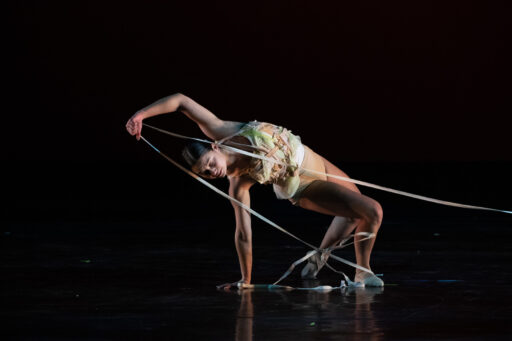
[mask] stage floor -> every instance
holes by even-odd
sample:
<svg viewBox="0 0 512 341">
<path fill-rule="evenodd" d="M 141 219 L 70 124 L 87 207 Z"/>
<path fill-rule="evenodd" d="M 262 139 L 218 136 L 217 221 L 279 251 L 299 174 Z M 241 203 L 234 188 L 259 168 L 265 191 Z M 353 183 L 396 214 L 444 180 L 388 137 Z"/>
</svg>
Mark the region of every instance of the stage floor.
<svg viewBox="0 0 512 341">
<path fill-rule="evenodd" d="M 2 283 L 0 313 L 3 326 L 1 340 L 155 340 L 289 340 L 398 340 L 484 340 L 509 338 L 512 332 L 511 284 L 512 280 L 512 253 L 510 224 L 477 222 L 424 224 L 417 222 L 384 222 L 373 253 L 373 271 L 384 274 L 385 288 L 342 289 L 326 293 L 298 291 L 282 292 L 251 290 L 225 292 L 216 290 L 216 285 L 240 279 L 235 249 L 232 243 L 233 226 L 206 226 L 203 221 L 115 223 L 9 223 L 2 231 L 1 263 Z M 253 283 L 271 283 L 308 250 L 293 240 L 265 226 L 255 226 Z M 317 281 L 302 281 L 299 268 L 282 284 L 295 286 L 338 285 L 341 277 L 327 269 L 321 270 Z M 323 229 L 306 233 L 309 229 L 295 228 L 295 232 L 315 243 L 321 238 Z M 331 260 L 333 266 L 353 276 L 353 269 Z M 353 249 L 336 252 L 339 256 L 353 260 Z"/>
</svg>

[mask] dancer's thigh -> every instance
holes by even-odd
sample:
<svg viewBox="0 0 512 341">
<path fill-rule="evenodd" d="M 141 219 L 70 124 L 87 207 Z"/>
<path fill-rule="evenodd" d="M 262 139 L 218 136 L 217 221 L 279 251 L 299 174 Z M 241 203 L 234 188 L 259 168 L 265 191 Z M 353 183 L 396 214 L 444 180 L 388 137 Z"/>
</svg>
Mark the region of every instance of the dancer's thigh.
<svg viewBox="0 0 512 341">
<path fill-rule="evenodd" d="M 326 159 L 324 157 L 320 156 L 323 160 L 325 169 L 327 174 L 337 175 L 342 177 L 349 178 L 349 176 L 344 172 L 336 166 Z M 341 185 L 349 189 L 358 193 L 360 193 L 360 192 L 356 185 L 353 183 L 339 179 L 328 176 L 327 177 L 327 181 L 336 183 Z"/>
<path fill-rule="evenodd" d="M 338 183 L 330 181 L 316 180 L 311 183 L 302 193 L 297 205 L 306 209 L 329 215 L 346 217 L 356 219 L 372 219 L 376 214 L 378 203 L 374 200 L 358 192 Z"/>
</svg>

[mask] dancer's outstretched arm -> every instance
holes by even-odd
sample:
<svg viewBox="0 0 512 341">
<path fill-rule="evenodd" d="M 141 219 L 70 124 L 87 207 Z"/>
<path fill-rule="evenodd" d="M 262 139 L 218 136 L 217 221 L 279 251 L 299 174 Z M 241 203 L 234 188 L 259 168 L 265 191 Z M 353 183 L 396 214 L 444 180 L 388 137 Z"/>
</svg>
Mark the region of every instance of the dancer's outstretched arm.
<svg viewBox="0 0 512 341">
<path fill-rule="evenodd" d="M 251 214 L 237 204 L 232 202 L 235 214 L 236 223 L 235 236 L 235 244 L 239 260 L 242 277 L 239 282 L 222 284 L 219 288 L 230 288 L 230 287 L 238 284 L 247 285 L 251 283 L 252 261 L 252 241 Z M 250 208 L 250 196 L 249 189 L 255 182 L 251 178 L 243 177 L 230 177 L 229 195 L 238 200 Z"/>
<path fill-rule="evenodd" d="M 140 138 L 142 127 L 142 121 L 147 118 L 171 112 L 180 111 L 196 123 L 206 136 L 214 140 L 219 140 L 223 138 L 234 134 L 239 131 L 242 125 L 240 122 L 230 121 L 225 121 L 220 119 L 211 112 L 190 98 L 180 93 L 179 93 L 162 98 L 155 102 L 136 112 L 128 121 L 126 125 L 127 130 L 131 135 L 135 135 L 138 140 Z"/>
</svg>

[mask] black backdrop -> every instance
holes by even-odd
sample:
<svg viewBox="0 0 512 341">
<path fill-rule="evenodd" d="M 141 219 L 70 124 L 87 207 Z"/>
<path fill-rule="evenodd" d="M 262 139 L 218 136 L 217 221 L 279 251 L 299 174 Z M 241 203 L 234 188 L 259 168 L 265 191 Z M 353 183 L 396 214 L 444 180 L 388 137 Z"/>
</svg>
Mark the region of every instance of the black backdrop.
<svg viewBox="0 0 512 341">
<path fill-rule="evenodd" d="M 162 97 L 179 91 L 188 95 L 224 119 L 243 121 L 256 119 L 284 125 L 302 137 L 303 141 L 356 178 L 442 198 L 510 209 L 510 125 L 506 123 L 510 112 L 510 35 L 507 29 L 511 6 L 505 2 L 436 1 L 352 2 L 273 1 L 257 3 L 235 1 L 213 2 L 172 1 L 130 2 L 47 2 L 13 1 L 8 4 L 5 81 L 2 160 L 7 170 L 4 180 L 8 219 L 128 219 L 175 216 L 192 210 L 202 200 L 214 201 L 213 207 L 229 214 L 229 205 L 212 196 L 125 132 L 124 123 L 137 110 Z M 199 130 L 181 114 L 151 119 L 154 125 L 199 137 Z M 178 155 L 181 142 L 144 130 L 144 134 L 171 155 Z M 370 191 L 386 206 L 412 206 L 428 212 L 428 206 Z M 257 190 L 255 195 L 270 196 L 270 190 Z"/>
</svg>

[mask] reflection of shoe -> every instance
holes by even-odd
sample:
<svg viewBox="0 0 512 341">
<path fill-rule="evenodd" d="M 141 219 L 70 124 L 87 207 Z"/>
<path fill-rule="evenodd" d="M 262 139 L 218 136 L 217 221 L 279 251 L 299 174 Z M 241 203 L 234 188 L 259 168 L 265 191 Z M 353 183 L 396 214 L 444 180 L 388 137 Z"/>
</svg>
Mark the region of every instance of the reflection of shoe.
<svg viewBox="0 0 512 341">
<path fill-rule="evenodd" d="M 354 294 L 359 295 L 363 295 L 372 296 L 372 297 L 378 294 L 382 294 L 384 291 L 384 287 L 369 287 L 371 286 L 366 287 L 362 286 L 363 287 L 351 286 L 346 286 L 344 292 L 345 296 L 354 295 Z"/>
<path fill-rule="evenodd" d="M 307 263 L 304 267 L 301 272 L 301 277 L 304 279 L 316 279 L 316 276 L 322 267 L 323 267 L 325 263 L 326 262 L 321 260 L 321 256 L 317 253 L 318 254 L 315 254 L 309 258 Z"/>
<path fill-rule="evenodd" d="M 359 282 L 363 284 L 367 287 L 382 287 L 384 286 L 384 282 L 379 278 L 373 274 L 371 274 L 367 272 L 361 272 L 357 273 L 354 279 L 354 282 Z"/>
</svg>

